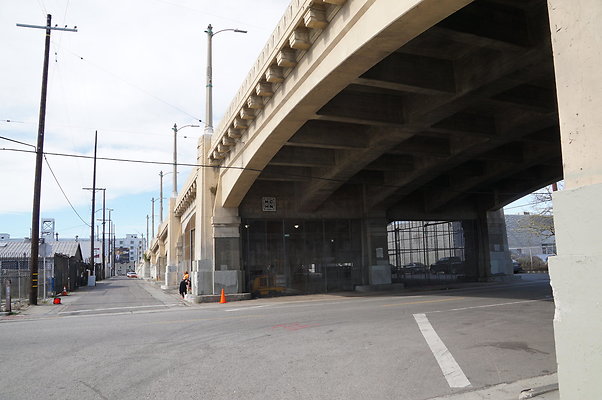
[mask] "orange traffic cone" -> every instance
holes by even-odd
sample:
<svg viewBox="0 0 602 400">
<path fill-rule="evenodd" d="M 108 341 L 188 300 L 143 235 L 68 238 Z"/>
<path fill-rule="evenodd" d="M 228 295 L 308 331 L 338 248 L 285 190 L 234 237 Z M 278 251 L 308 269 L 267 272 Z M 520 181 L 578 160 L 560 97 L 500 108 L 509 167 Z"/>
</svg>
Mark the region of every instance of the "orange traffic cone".
<svg viewBox="0 0 602 400">
<path fill-rule="evenodd" d="M 65 285 L 63 289 L 63 290 L 61 294 L 61 295 L 65 296 L 68 295 Z"/>
<path fill-rule="evenodd" d="M 219 302 L 220 304 L 227 303 L 225 293 L 223 288 L 222 287 L 220 300 Z"/>
</svg>

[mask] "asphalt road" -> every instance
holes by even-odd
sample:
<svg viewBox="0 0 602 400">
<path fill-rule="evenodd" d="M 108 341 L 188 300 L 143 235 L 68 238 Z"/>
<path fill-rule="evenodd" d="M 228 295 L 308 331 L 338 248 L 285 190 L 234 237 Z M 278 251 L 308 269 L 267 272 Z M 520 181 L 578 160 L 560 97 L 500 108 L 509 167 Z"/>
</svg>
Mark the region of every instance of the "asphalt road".
<svg viewBox="0 0 602 400">
<path fill-rule="evenodd" d="M 457 393 L 556 372 L 552 323 L 554 308 L 548 280 L 529 277 L 534 280 L 483 287 L 398 294 L 364 295 L 323 295 L 265 299 L 223 304 L 184 305 L 176 296 L 165 294 L 144 281 L 114 278 L 77 294 L 77 299 L 57 313 L 0 321 L 0 399 L 400 399 L 417 400 Z"/>
</svg>

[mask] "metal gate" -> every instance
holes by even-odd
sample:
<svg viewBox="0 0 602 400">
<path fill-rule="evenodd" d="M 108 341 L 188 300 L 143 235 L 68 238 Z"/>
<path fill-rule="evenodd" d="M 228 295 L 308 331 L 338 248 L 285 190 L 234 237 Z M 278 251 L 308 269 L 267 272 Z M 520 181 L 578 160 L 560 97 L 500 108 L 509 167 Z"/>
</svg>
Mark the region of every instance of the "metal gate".
<svg viewBox="0 0 602 400">
<path fill-rule="evenodd" d="M 464 275 L 465 259 L 464 251 L 465 247 L 462 226 L 460 221 L 394 221 L 388 225 L 388 239 L 389 261 L 392 267 L 392 278 L 393 282 L 416 283 L 427 283 L 431 281 L 454 280 Z"/>
</svg>

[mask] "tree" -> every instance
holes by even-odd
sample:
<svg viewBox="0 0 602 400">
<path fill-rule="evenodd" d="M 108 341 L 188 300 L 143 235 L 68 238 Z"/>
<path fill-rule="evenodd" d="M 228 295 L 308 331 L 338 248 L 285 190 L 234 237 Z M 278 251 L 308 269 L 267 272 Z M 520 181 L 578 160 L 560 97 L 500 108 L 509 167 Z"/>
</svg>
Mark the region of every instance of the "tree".
<svg viewBox="0 0 602 400">
<path fill-rule="evenodd" d="M 534 208 L 536 212 L 523 220 L 520 224 L 522 229 L 543 238 L 549 238 L 555 236 L 555 232 L 553 216 L 553 205 L 552 200 L 553 188 L 554 184 L 543 188 L 533 194 L 535 204 Z M 562 182 L 558 185 L 559 189 L 563 185 Z"/>
</svg>

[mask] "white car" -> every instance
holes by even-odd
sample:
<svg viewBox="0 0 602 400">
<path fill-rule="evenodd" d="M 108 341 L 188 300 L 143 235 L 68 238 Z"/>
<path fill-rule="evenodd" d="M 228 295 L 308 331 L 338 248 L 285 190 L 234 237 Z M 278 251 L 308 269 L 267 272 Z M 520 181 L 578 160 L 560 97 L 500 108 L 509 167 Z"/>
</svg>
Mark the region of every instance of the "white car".
<svg viewBox="0 0 602 400">
<path fill-rule="evenodd" d="M 138 278 L 137 273 L 133 271 L 128 271 L 126 275 L 129 278 Z"/>
</svg>

